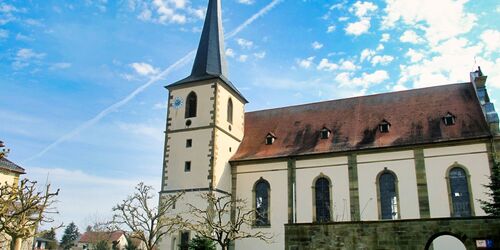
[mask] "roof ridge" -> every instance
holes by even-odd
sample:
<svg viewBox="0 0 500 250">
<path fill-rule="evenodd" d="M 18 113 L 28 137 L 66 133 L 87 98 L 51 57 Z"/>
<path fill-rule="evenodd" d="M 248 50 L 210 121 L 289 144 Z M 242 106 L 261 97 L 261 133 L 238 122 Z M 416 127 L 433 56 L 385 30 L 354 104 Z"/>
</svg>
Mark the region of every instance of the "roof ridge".
<svg viewBox="0 0 500 250">
<path fill-rule="evenodd" d="M 453 85 L 458 85 L 471 84 L 471 82 L 458 82 L 460 83 L 455 83 L 439 85 L 426 87 L 402 90 L 387 92 L 365 95 L 348 97 L 344 98 L 327 100 L 323 101 L 313 102 L 300 104 L 296 104 L 288 106 L 277 107 L 251 111 L 245 112 L 245 114 L 253 114 L 261 112 L 266 112 L 270 111 L 287 109 L 300 107 L 312 105 L 325 103 L 342 101 L 356 99 L 362 99 L 384 95 L 400 94 L 405 92 L 420 91 L 426 90 L 434 88 L 438 88 L 447 87 Z"/>
</svg>

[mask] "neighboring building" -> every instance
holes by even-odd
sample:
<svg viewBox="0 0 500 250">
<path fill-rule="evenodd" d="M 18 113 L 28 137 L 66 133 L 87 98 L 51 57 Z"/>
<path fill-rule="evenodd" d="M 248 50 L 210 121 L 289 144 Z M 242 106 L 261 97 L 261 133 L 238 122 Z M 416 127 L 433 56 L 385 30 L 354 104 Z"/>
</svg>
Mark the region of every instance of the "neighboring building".
<svg viewBox="0 0 500 250">
<path fill-rule="evenodd" d="M 25 169 L 12 162 L 6 158 L 6 156 L 3 151 L 0 155 L 0 185 L 2 185 L 6 183 L 12 184 L 13 183 L 18 183 L 20 175 L 25 174 Z M 0 148 L 3 148 L 4 146 L 2 141 L 0 141 Z"/>
<path fill-rule="evenodd" d="M 20 175 L 25 174 L 25 169 L 12 162 L 6 158 L 7 156 L 8 150 L 1 149 L 5 147 L 2 141 L 0 141 L 0 185 L 5 185 L 6 183 L 10 185 L 15 184 L 19 182 Z M 10 242 L 10 237 L 4 234 L 0 233 L 0 249 L 8 249 Z M 33 240 L 32 238 L 23 241 L 22 246 L 22 250 L 27 250 L 32 249 Z"/>
<path fill-rule="evenodd" d="M 40 237 L 35 237 L 33 246 L 33 250 L 46 250 L 44 249 L 57 250 L 55 249 L 51 249 L 50 246 L 51 243 L 55 243 L 52 245 L 56 245 L 57 247 L 57 242 L 56 242 L 53 240 Z"/>
<path fill-rule="evenodd" d="M 493 164 L 497 157 L 499 119 L 485 89 L 486 78 L 480 70 L 472 73 L 470 82 L 314 103 L 245 113 L 244 105 L 248 102 L 227 77 L 219 0 L 209 0 L 207 14 L 192 72 L 189 77 L 167 86 L 169 90 L 162 187 L 161 195 L 184 192 L 183 200 L 178 202 L 174 211 L 185 211 L 187 202 L 200 206 L 207 205 L 197 195 L 208 191 L 227 194 L 247 200 L 250 208 L 260 211 L 251 229 L 275 234 L 274 243 L 269 244 L 253 239 L 240 240 L 235 243 L 235 249 L 396 249 L 402 246 L 412 249 L 441 249 L 439 244 L 444 243 L 448 248 L 454 244 L 465 245 L 470 249 L 476 245 L 491 244 L 500 247 L 500 219 L 486 216 L 478 200 L 487 199 L 485 192 Z M 187 230 L 168 235 L 161 243 L 160 249 L 177 249 L 194 236 Z"/>
<path fill-rule="evenodd" d="M 94 246 L 100 242 L 106 242 L 110 248 L 115 247 L 114 249 L 118 249 L 123 250 L 128 244 L 127 240 L 123 231 L 103 232 L 95 232 L 87 231 L 82 235 L 78 241 L 77 246 L 71 249 L 86 250 L 91 250 Z"/>
</svg>

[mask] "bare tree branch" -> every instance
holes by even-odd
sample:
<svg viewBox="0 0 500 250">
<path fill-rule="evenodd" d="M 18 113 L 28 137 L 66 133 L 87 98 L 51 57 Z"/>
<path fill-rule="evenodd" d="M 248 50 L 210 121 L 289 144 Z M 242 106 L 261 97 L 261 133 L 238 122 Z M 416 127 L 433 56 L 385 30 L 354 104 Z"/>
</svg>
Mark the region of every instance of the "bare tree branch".
<svg viewBox="0 0 500 250">
<path fill-rule="evenodd" d="M 36 182 L 24 179 L 17 183 L 7 183 L 0 185 L 0 233 L 4 233 L 10 236 L 12 241 L 16 244 L 11 244 L 11 248 L 15 248 L 20 247 L 22 240 L 33 237 L 38 235 L 35 229 L 41 224 L 54 222 L 53 218 L 47 215 L 57 213 L 54 206 L 56 202 L 55 198 L 59 193 L 59 189 L 55 192 L 50 192 L 50 184 L 46 185 L 43 190 L 39 191 L 36 186 Z M 63 227 L 61 225 L 56 228 Z"/>
<path fill-rule="evenodd" d="M 209 205 L 205 208 L 200 208 L 191 204 L 187 204 L 189 208 L 189 214 L 192 219 L 185 219 L 183 222 L 184 227 L 195 232 L 202 237 L 217 242 L 223 250 L 227 249 L 230 243 L 238 239 L 253 238 L 261 240 L 270 243 L 274 236 L 257 230 L 252 230 L 244 231 L 243 226 L 248 229 L 252 227 L 255 217 L 256 210 L 247 209 L 246 202 L 241 199 L 232 199 L 231 195 L 221 194 L 219 196 L 212 192 L 207 193 L 203 193 L 199 196 Z M 231 219 L 231 209 L 233 212 L 233 219 Z"/>
<path fill-rule="evenodd" d="M 135 193 L 128 197 L 112 209 L 115 210 L 114 221 L 119 224 L 126 225 L 133 233 L 128 237 L 137 239 L 144 242 L 147 250 L 151 250 L 155 249 L 161 237 L 176 230 L 180 224 L 181 220 L 179 216 L 169 217 L 169 213 L 177 200 L 184 194 L 182 193 L 160 197 L 158 207 L 150 206 L 154 198 L 153 193 L 153 188 L 140 182 L 135 188 Z"/>
</svg>

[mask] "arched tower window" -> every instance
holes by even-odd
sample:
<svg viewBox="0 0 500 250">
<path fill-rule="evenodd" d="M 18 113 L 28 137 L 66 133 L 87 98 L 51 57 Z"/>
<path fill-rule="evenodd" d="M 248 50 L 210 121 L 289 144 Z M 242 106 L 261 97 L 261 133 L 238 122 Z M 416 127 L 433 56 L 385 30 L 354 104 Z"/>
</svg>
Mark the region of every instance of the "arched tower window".
<svg viewBox="0 0 500 250">
<path fill-rule="evenodd" d="M 233 103 L 231 98 L 228 99 L 227 110 L 227 121 L 232 124 L 233 120 Z"/>
<path fill-rule="evenodd" d="M 398 207 L 397 186 L 396 188 L 397 182 L 396 177 L 393 173 L 388 171 L 384 171 L 379 177 L 378 181 L 379 187 L 380 203 L 381 219 L 398 219 Z"/>
<path fill-rule="evenodd" d="M 196 117 L 197 113 L 197 97 L 195 93 L 196 92 L 190 92 L 190 93 L 187 97 L 186 101 L 185 118 L 187 118 Z"/>
<path fill-rule="evenodd" d="M 452 217 L 464 217 L 471 216 L 471 212 L 470 197 L 468 185 L 467 175 L 464 169 L 460 167 L 453 167 L 449 172 L 448 176 L 449 178 L 450 193 L 452 206 Z"/>
<path fill-rule="evenodd" d="M 315 185 L 315 195 L 316 217 L 316 222 L 326 222 L 330 221 L 331 217 L 330 210 L 330 182 L 326 177 L 321 177 L 316 180 Z"/>
<path fill-rule="evenodd" d="M 256 212 L 255 219 L 255 225 L 257 226 L 270 225 L 269 218 L 270 190 L 270 186 L 268 182 L 262 178 L 256 182 L 254 190 L 255 190 L 255 208 Z"/>
</svg>

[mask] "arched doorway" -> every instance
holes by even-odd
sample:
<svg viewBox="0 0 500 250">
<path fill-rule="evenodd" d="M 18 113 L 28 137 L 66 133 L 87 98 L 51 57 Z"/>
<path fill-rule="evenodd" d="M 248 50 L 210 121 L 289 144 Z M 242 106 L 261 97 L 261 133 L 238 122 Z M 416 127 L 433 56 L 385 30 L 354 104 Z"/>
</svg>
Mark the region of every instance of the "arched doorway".
<svg viewBox="0 0 500 250">
<path fill-rule="evenodd" d="M 428 250 L 451 250 L 449 249 L 458 250 L 466 250 L 466 248 L 462 241 L 458 238 L 450 234 L 440 234 L 432 237 L 431 238 L 427 244 L 425 249 Z"/>
</svg>

